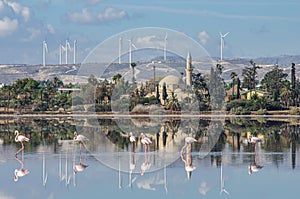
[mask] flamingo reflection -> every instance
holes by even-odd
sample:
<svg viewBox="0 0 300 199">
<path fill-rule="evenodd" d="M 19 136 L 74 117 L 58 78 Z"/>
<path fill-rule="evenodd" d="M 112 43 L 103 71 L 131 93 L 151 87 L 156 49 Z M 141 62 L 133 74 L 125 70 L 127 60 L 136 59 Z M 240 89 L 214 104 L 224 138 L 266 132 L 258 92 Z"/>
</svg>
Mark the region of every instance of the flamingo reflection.
<svg viewBox="0 0 300 199">
<path fill-rule="evenodd" d="M 255 173 L 260 171 L 263 167 L 262 165 L 257 164 L 258 160 L 258 154 L 257 150 L 258 150 L 255 142 L 254 151 L 254 162 L 248 166 L 248 173 L 251 174 Z"/>
<path fill-rule="evenodd" d="M 83 162 L 82 157 L 81 153 L 80 151 L 79 164 L 77 164 L 75 163 L 73 168 L 74 172 L 74 174 L 78 174 L 76 173 L 81 172 L 85 170 L 88 166 L 86 163 L 83 163 L 86 162 L 86 155 Z"/>
<path fill-rule="evenodd" d="M 151 168 L 151 164 L 149 160 L 149 153 L 147 152 L 150 152 L 150 145 L 152 142 L 145 134 L 141 133 L 141 142 L 144 146 L 144 161 L 141 165 L 141 172 L 140 170 L 141 175 L 144 175 L 145 172 Z"/>
<path fill-rule="evenodd" d="M 47 180 L 47 174 L 46 170 L 45 155 L 43 151 L 43 166 L 42 171 L 43 183 L 42 181 L 44 188 L 46 186 Z"/>
<path fill-rule="evenodd" d="M 23 135 L 20 135 L 18 130 L 16 130 L 14 134 L 15 136 L 15 142 L 20 142 L 22 147 L 20 147 L 22 148 L 18 150 L 15 154 L 17 156 L 20 152 L 24 150 L 24 143 L 23 143 L 24 141 L 28 142 L 31 140 Z"/>
<path fill-rule="evenodd" d="M 192 164 L 192 143 L 198 141 L 194 138 L 190 137 L 186 137 L 185 139 L 185 143 L 181 150 L 181 160 L 183 161 L 185 165 L 185 169 L 187 173 L 187 177 L 189 181 L 190 180 L 192 172 L 193 171 L 197 168 Z"/>
<path fill-rule="evenodd" d="M 25 169 L 24 168 L 24 152 L 22 149 L 22 156 L 21 161 L 17 156 L 16 159 L 21 165 L 20 169 L 15 169 L 14 172 L 14 181 L 17 182 L 20 176 L 21 177 L 22 177 L 28 174 L 29 174 L 29 170 Z"/>
</svg>

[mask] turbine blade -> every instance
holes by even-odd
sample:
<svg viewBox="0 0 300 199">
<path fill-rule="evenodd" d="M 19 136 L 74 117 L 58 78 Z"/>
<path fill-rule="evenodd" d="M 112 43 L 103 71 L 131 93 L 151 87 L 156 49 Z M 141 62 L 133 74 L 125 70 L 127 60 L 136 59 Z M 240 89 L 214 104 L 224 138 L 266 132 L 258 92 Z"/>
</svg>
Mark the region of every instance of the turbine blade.
<svg viewBox="0 0 300 199">
<path fill-rule="evenodd" d="M 231 32 L 227 32 L 227 33 L 222 36 L 225 37 Z"/>
<path fill-rule="evenodd" d="M 132 46 L 133 47 L 137 50 L 137 48 L 133 43 L 131 44 Z"/>
</svg>

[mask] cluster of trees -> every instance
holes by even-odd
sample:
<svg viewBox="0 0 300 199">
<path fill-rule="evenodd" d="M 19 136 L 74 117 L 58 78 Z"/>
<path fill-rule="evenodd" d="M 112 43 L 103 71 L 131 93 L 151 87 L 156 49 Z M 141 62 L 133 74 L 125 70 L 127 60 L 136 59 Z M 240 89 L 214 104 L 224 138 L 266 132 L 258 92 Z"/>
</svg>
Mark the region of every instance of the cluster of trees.
<svg viewBox="0 0 300 199">
<path fill-rule="evenodd" d="M 65 92 L 59 93 L 57 88 L 64 87 L 73 87 L 73 84 L 68 85 L 64 85 L 62 81 L 56 77 L 52 80 L 42 81 L 37 81 L 31 78 L 17 79 L 13 84 L 9 85 L 4 85 L 0 90 L 0 106 L 4 112 L 27 112 L 36 111 L 59 110 L 59 108 L 66 109 L 70 108 L 72 105 L 72 96 Z"/>
<path fill-rule="evenodd" d="M 37 81 L 31 78 L 20 79 L 9 85 L 4 85 L 0 90 L 0 110 L 5 112 L 18 111 L 16 112 L 45 111 L 85 111 L 108 112 L 113 109 L 131 111 L 139 104 L 148 105 L 158 105 L 162 106 L 167 110 L 180 111 L 184 105 L 189 104 L 202 110 L 215 110 L 224 107 L 226 89 L 232 89 L 231 101 L 226 104 L 226 108 L 234 113 L 238 113 L 261 110 L 287 109 L 291 106 L 298 106 L 300 102 L 299 96 L 300 92 L 300 82 L 296 78 L 296 74 L 295 63 L 291 67 L 290 81 L 288 78 L 288 74 L 276 64 L 259 82 L 258 73 L 261 68 L 252 61 L 250 61 L 250 66 L 244 68 L 241 75 L 242 79 L 234 72 L 231 73 L 231 82 L 226 84 L 222 78 L 223 66 L 218 63 L 208 76 L 200 73 L 192 73 L 192 88 L 193 94 L 189 97 L 180 102 L 174 92 L 167 93 L 167 85 L 163 85 L 161 95 L 159 92 L 158 84 L 154 79 L 137 86 L 135 79 L 132 84 L 124 80 L 120 74 L 113 75 L 112 82 L 105 80 L 98 80 L 95 76 L 91 75 L 88 79 L 88 83 L 82 85 L 64 84 L 60 79 L 56 77 L 52 80 L 42 81 Z M 249 91 L 258 90 L 267 93 L 265 96 L 259 97 L 254 94 L 250 99 L 241 99 L 241 93 L 243 87 Z M 59 92 L 58 88 L 80 88 L 81 92 Z"/>
<path fill-rule="evenodd" d="M 258 66 L 252 61 L 250 61 L 251 65 L 252 66 L 244 68 L 242 74 L 243 80 L 241 82 L 238 76 L 235 72 L 232 72 L 231 75 L 232 82 L 228 86 L 228 88 L 232 88 L 232 101 L 228 104 L 227 108 L 229 110 L 238 108 L 238 109 L 246 111 L 256 111 L 260 109 L 271 110 L 278 110 L 287 109 L 291 106 L 299 106 L 300 101 L 299 97 L 300 91 L 300 83 L 298 79 L 296 79 L 296 72 L 295 65 L 296 64 L 292 63 L 291 68 L 290 80 L 288 79 L 289 75 L 284 69 L 277 65 L 274 65 L 272 69 L 264 75 L 260 82 L 258 78 L 258 72 L 262 68 Z M 258 97 L 256 94 L 252 95 L 250 100 L 241 100 L 241 88 L 245 88 L 249 91 L 260 91 L 265 93 L 265 96 Z"/>
</svg>

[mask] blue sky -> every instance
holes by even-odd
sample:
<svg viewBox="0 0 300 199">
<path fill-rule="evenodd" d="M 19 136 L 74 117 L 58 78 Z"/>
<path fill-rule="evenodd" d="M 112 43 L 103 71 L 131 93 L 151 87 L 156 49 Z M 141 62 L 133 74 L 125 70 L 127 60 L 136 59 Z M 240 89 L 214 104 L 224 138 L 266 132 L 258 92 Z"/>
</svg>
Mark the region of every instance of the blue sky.
<svg viewBox="0 0 300 199">
<path fill-rule="evenodd" d="M 159 27 L 171 29 L 184 33 L 198 42 L 206 49 L 211 56 L 220 57 L 220 41 L 219 32 L 225 33 L 230 32 L 225 39 L 224 58 L 241 57 L 252 58 L 266 56 L 289 55 L 298 55 L 300 50 L 300 2 L 291 0 L 281 1 L 254 0 L 250 1 L 234 0 L 224 1 L 218 0 L 214 1 L 206 0 L 126 0 L 4 0 L 0 0 L 0 64 L 10 63 L 42 64 L 42 42 L 46 39 L 48 46 L 48 52 L 46 58 L 48 64 L 59 64 L 59 44 L 65 44 L 65 40 L 69 39 L 72 48 L 73 41 L 77 39 L 77 62 L 83 61 L 90 51 L 101 42 L 114 35 L 134 28 L 149 27 Z"/>
</svg>

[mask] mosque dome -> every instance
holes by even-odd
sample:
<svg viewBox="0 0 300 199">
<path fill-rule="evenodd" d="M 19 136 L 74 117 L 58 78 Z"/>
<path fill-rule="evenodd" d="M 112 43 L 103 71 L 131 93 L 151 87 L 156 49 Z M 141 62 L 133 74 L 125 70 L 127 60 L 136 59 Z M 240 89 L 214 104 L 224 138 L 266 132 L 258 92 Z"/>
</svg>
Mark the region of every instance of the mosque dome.
<svg viewBox="0 0 300 199">
<path fill-rule="evenodd" d="M 169 75 L 165 77 L 160 81 L 159 86 L 162 87 L 165 82 L 167 86 L 170 85 L 176 85 L 183 84 L 183 82 L 180 77 L 178 77 L 173 75 Z"/>
</svg>

